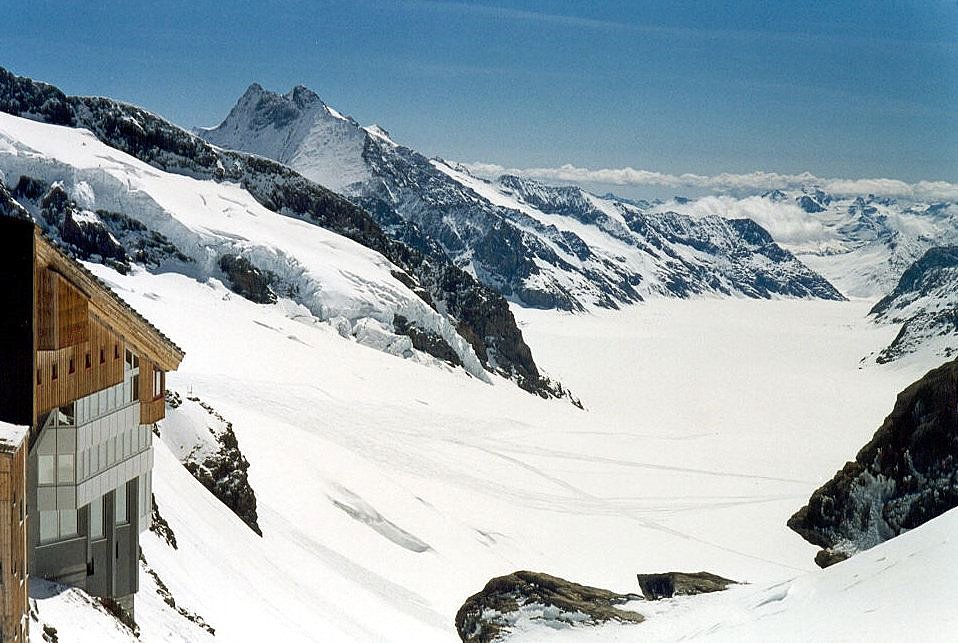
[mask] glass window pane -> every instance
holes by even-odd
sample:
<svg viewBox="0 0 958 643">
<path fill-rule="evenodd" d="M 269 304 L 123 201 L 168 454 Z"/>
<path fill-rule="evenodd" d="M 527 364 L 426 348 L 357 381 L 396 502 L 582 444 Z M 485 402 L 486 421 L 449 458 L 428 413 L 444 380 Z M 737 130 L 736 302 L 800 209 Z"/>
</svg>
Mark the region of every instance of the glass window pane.
<svg viewBox="0 0 958 643">
<path fill-rule="evenodd" d="M 40 538 L 41 542 L 48 542 L 56 540 L 58 536 L 58 511 L 39 511 L 40 533 Z"/>
<path fill-rule="evenodd" d="M 124 483 L 115 490 L 115 511 L 116 525 L 125 524 L 128 522 L 127 511 L 127 503 L 126 484 Z"/>
<path fill-rule="evenodd" d="M 90 536 L 91 539 L 99 539 L 104 536 L 103 513 L 103 498 L 99 497 L 89 504 Z"/>
<path fill-rule="evenodd" d="M 57 476 L 58 482 L 63 483 L 65 482 L 70 483 L 75 481 L 75 459 L 73 454 L 62 454 L 57 456 L 58 461 Z"/>
<path fill-rule="evenodd" d="M 64 510 L 59 512 L 59 518 L 60 522 L 59 529 L 60 536 L 63 538 L 72 537 L 77 535 L 77 510 Z"/>
<path fill-rule="evenodd" d="M 56 484 L 56 456 L 50 455 L 40 455 L 38 458 L 38 480 L 39 484 Z"/>
</svg>

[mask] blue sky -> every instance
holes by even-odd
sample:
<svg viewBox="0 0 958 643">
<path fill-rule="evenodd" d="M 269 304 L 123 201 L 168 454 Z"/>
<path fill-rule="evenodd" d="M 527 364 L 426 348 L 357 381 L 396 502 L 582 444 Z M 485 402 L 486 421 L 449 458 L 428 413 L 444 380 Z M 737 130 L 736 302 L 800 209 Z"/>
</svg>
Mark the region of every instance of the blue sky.
<svg viewBox="0 0 958 643">
<path fill-rule="evenodd" d="M 810 172 L 821 177 L 882 177 L 958 181 L 958 1 L 943 2 L 579 2 L 380 0 L 293 2 L 53 2 L 4 2 L 0 63 L 16 73 L 55 83 L 69 93 L 102 94 L 140 104 L 185 126 L 218 124 L 251 81 L 282 92 L 299 83 L 312 87 L 330 104 L 364 123 L 379 122 L 401 143 L 448 159 L 499 164 L 508 167 L 638 168 L 668 173 Z"/>
</svg>

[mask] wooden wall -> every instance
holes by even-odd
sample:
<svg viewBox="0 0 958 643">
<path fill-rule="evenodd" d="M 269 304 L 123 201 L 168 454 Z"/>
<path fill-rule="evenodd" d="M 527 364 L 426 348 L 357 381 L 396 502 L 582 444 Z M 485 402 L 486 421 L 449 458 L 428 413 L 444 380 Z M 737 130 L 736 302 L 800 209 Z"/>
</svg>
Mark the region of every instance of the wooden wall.
<svg viewBox="0 0 958 643">
<path fill-rule="evenodd" d="M 45 269 L 37 271 L 37 350 L 58 350 L 88 341 L 89 337 L 88 329 L 89 299 L 64 277 L 50 269 Z"/>
<path fill-rule="evenodd" d="M 53 409 L 95 392 L 122 382 L 124 374 L 125 341 L 96 315 L 88 312 L 85 334 L 88 339 L 80 343 L 55 350 L 41 350 L 37 352 L 35 377 L 36 387 L 35 401 L 37 417 Z"/>
<path fill-rule="evenodd" d="M 27 442 L 25 441 L 13 452 L 0 452 L 0 568 L 0 617 L 2 621 L 3 643 L 18 641 L 25 643 L 25 639 L 17 637 L 22 616 L 28 613 L 29 584 L 27 574 L 27 524 L 25 474 L 26 470 Z"/>
<path fill-rule="evenodd" d="M 158 396 L 154 396 L 153 385 L 154 374 L 157 369 L 156 365 L 148 359 L 140 357 L 140 384 L 139 397 L 141 404 L 141 411 L 140 424 L 151 424 L 165 418 L 165 397 L 162 387 Z"/>
</svg>

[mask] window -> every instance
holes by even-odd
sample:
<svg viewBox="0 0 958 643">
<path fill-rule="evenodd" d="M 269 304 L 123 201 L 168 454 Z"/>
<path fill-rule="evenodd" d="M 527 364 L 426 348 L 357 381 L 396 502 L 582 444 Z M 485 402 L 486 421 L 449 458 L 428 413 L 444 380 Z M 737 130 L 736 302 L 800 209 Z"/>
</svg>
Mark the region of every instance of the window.
<svg viewBox="0 0 958 643">
<path fill-rule="evenodd" d="M 38 386 L 41 385 L 42 371 L 42 370 L 38 368 L 36 372 L 36 383 Z"/>
<path fill-rule="evenodd" d="M 75 479 L 75 456 L 72 454 L 61 454 L 57 456 L 58 461 L 57 476 L 58 483 L 72 483 Z"/>
<path fill-rule="evenodd" d="M 164 395 L 165 381 L 165 372 L 154 368 L 153 377 L 153 398 L 158 399 Z"/>
<path fill-rule="evenodd" d="M 91 355 L 88 351 L 85 355 L 85 367 L 86 369 L 90 369 L 92 364 Z"/>
<path fill-rule="evenodd" d="M 52 455 L 38 455 L 38 484 L 56 484 L 56 456 Z"/>
<path fill-rule="evenodd" d="M 96 540 L 104 537 L 103 513 L 103 498 L 99 497 L 90 503 L 88 512 L 89 516 L 90 526 L 89 532 L 91 540 Z"/>
<path fill-rule="evenodd" d="M 58 366 L 54 363 L 51 368 L 51 379 L 53 380 L 57 380 L 58 378 Z"/>
<path fill-rule="evenodd" d="M 114 360 L 119 359 L 119 357 L 120 357 L 118 344 L 114 343 Z"/>
<path fill-rule="evenodd" d="M 114 492 L 115 506 L 115 521 L 117 525 L 128 524 L 127 505 L 127 486 L 125 482 L 119 486 Z"/>
<path fill-rule="evenodd" d="M 58 537 L 58 511 L 39 511 L 40 533 L 40 542 L 46 542 L 55 541 Z"/>
<path fill-rule="evenodd" d="M 59 514 L 59 534 L 61 538 L 75 537 L 78 533 L 77 528 L 77 510 L 62 510 L 58 512 Z"/>
<path fill-rule="evenodd" d="M 105 352 L 103 348 L 100 348 L 99 353 L 99 362 L 101 365 L 105 363 Z"/>
<path fill-rule="evenodd" d="M 69 374 L 74 374 L 76 370 L 75 365 L 75 359 L 70 357 L 69 362 Z"/>
</svg>

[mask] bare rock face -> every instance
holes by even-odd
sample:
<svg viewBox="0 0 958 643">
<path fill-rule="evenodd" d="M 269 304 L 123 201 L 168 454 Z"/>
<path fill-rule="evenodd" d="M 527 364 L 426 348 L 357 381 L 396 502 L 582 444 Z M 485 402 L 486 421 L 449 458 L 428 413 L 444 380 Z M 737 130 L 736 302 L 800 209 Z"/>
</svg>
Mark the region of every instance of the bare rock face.
<svg viewBox="0 0 958 643">
<path fill-rule="evenodd" d="M 737 582 L 717 575 L 702 571 L 693 573 L 673 572 L 646 574 L 636 574 L 643 596 L 648 600 L 656 600 L 682 595 L 690 595 L 722 591 Z"/>
<path fill-rule="evenodd" d="M 537 572 L 518 571 L 511 574 L 490 580 L 482 591 L 468 598 L 456 615 L 456 626 L 462 642 L 489 643 L 508 633 L 512 625 L 524 618 L 548 621 L 551 627 L 571 627 L 575 625 L 595 625 L 610 621 L 640 623 L 645 619 L 641 614 L 618 608 L 622 604 L 642 598 L 635 594 L 618 594 L 607 590 L 580 585 L 560 578 Z"/>
<path fill-rule="evenodd" d="M 930 372 L 900 393 L 894 408 L 868 444 L 829 481 L 813 493 L 808 503 L 789 519 L 788 526 L 808 541 L 823 548 L 815 560 L 822 567 L 835 563 L 916 527 L 958 506 L 958 360 L 953 360 Z"/>
</svg>

